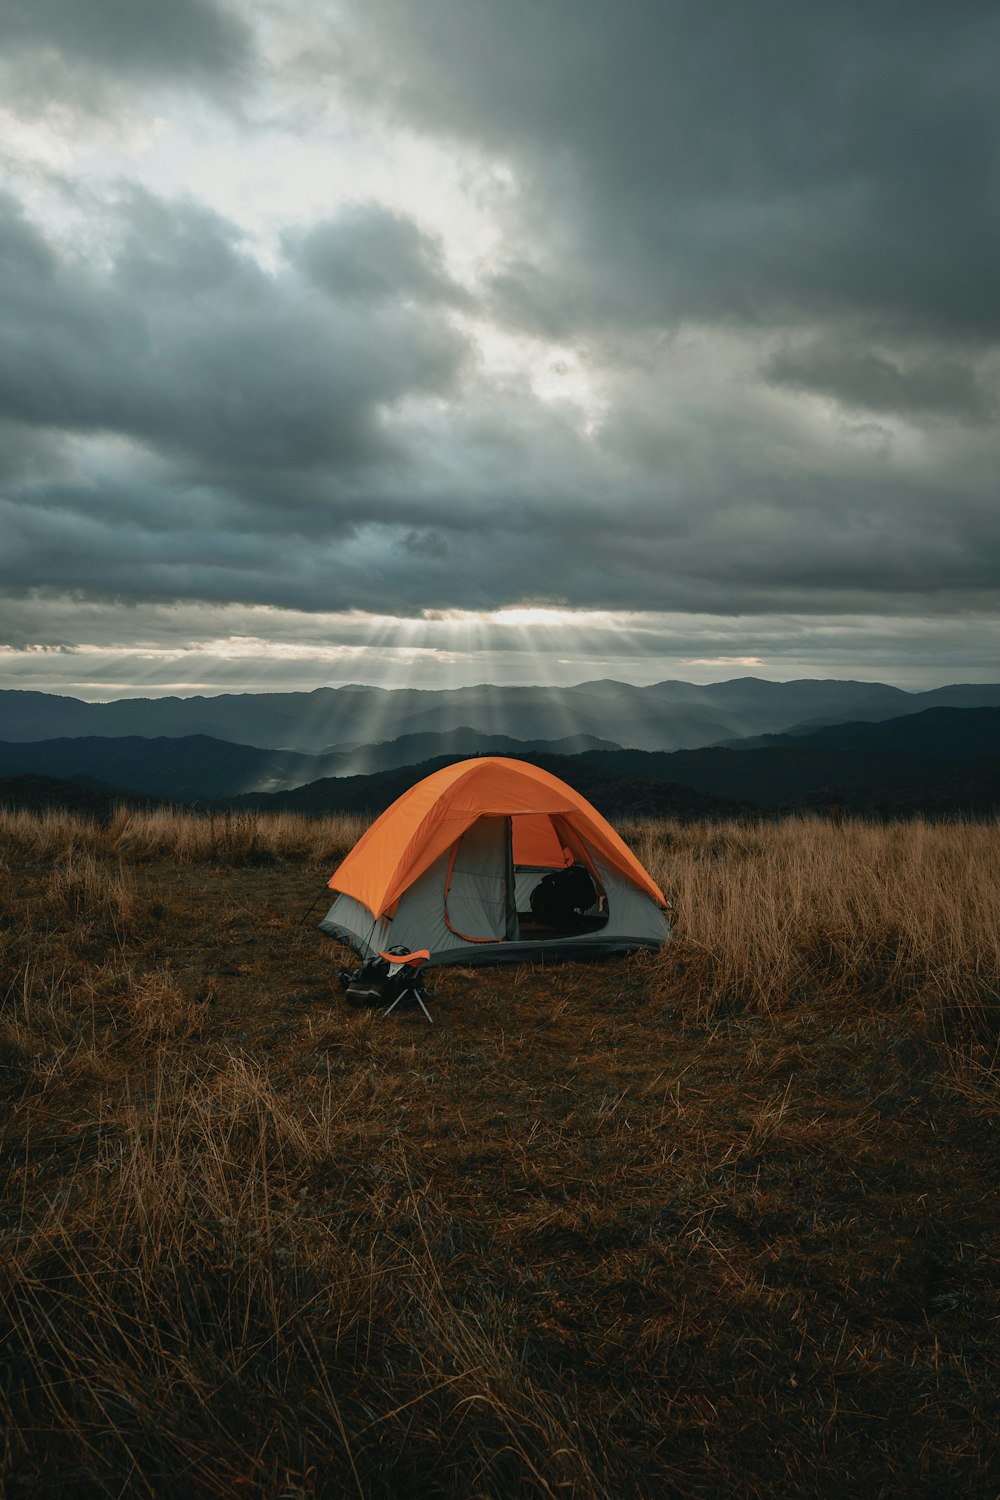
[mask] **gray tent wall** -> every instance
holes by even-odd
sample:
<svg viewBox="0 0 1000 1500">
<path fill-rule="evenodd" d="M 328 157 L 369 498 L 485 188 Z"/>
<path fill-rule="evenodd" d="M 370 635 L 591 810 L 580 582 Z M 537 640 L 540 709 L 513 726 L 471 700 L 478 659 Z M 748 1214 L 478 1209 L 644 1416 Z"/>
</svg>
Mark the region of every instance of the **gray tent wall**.
<svg viewBox="0 0 1000 1500">
<path fill-rule="evenodd" d="M 482 817 L 469 827 L 458 843 L 437 859 L 401 896 L 394 916 L 377 918 L 357 899 L 339 892 L 320 928 L 367 958 L 391 947 L 430 950 L 432 964 L 475 964 L 585 957 L 661 946 L 673 935 L 666 915 L 646 893 L 586 849 L 607 896 L 608 923 L 598 931 L 529 941 L 518 940 L 509 818 Z"/>
</svg>

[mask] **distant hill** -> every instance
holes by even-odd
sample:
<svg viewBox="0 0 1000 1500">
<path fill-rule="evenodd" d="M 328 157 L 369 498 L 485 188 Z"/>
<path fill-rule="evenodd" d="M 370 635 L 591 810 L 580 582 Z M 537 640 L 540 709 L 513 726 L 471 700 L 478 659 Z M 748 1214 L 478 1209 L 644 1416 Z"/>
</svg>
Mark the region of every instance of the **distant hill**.
<svg viewBox="0 0 1000 1500">
<path fill-rule="evenodd" d="M 894 814 L 907 811 L 988 813 L 1000 809 L 1000 708 L 935 709 L 877 724 L 858 722 L 824 728 L 806 735 L 767 737 L 728 746 L 661 754 L 626 750 L 578 757 L 581 762 L 605 774 L 667 780 L 691 786 L 714 795 L 748 801 L 765 810 L 837 805 L 847 811 Z"/>
<path fill-rule="evenodd" d="M 329 759 L 328 774 L 351 775 L 398 768 L 445 755 L 469 756 L 478 754 L 519 755 L 532 752 L 572 755 L 591 750 L 613 750 L 623 748 L 617 742 L 594 735 L 579 733 L 554 739 L 520 740 L 508 735 L 484 733 L 466 724 L 441 732 L 430 731 L 403 735 L 395 739 L 370 745 L 360 744 L 326 752 Z"/>
<path fill-rule="evenodd" d="M 100 737 L 63 738 L 24 744 L 0 743 L 0 775 L 9 777 L 29 772 L 66 780 L 84 775 L 126 789 L 131 793 L 183 801 L 224 797 L 252 789 L 274 789 L 324 773 L 322 764 L 317 768 L 312 758 L 289 752 L 263 751 L 199 735 L 184 738 Z"/>
<path fill-rule="evenodd" d="M 568 781 L 604 812 L 693 817 L 833 808 L 865 815 L 985 815 L 1000 811 L 1000 709 L 934 710 L 885 725 L 837 726 L 847 731 L 838 744 L 836 731 L 823 730 L 752 749 L 713 747 L 668 753 L 636 750 L 592 751 L 569 757 L 533 754 L 524 757 Z M 456 758 L 446 757 L 391 774 L 319 782 L 266 799 L 245 799 L 254 803 L 306 810 L 363 809 L 379 810 L 421 777 Z M 886 729 L 890 743 L 879 743 L 879 729 Z"/>
<path fill-rule="evenodd" d="M 607 817 L 634 816 L 676 817 L 681 819 L 720 818 L 750 815 L 757 811 L 750 805 L 666 781 L 580 768 L 581 756 L 547 756 L 534 754 L 521 757 L 567 780 Z M 232 799 L 228 806 L 318 815 L 342 811 L 379 813 L 417 782 L 462 757 L 441 757 L 405 769 L 371 775 L 324 779 L 287 791 L 270 794 L 252 794 Z"/>
<path fill-rule="evenodd" d="M 424 734 L 353 750 L 318 756 L 239 745 L 204 735 L 168 738 L 81 736 L 22 743 L 0 742 L 0 776 L 14 776 L 29 772 L 58 778 L 91 777 L 138 794 L 182 801 L 222 799 L 245 793 L 278 791 L 331 776 L 358 775 L 393 769 L 447 753 L 460 758 L 472 754 L 576 753 L 588 749 L 619 748 L 607 740 L 580 735 L 554 741 L 522 742 L 503 736 L 488 736 L 464 726 L 447 735 Z"/>
<path fill-rule="evenodd" d="M 846 812 L 894 815 L 911 812 L 985 814 L 1000 810 L 1000 755 L 967 758 L 919 755 L 892 750 L 806 749 L 767 747 L 751 751 L 717 748 L 671 753 L 625 751 L 605 756 L 576 758 L 601 774 L 686 785 L 711 795 L 746 802 L 763 811 L 790 811 L 803 808 L 836 807 Z"/>
<path fill-rule="evenodd" d="M 856 720 L 879 721 L 933 707 L 1000 706 L 1000 684 L 956 685 L 914 694 L 885 684 L 810 679 L 779 683 L 748 677 L 706 686 L 668 680 L 642 688 L 606 679 L 572 686 L 520 687 L 484 685 L 441 690 L 387 689 L 354 685 L 302 693 L 221 694 L 213 697 L 124 699 L 100 704 L 38 692 L 0 691 L 0 741 L 29 742 L 70 737 L 215 738 L 248 747 L 315 755 L 341 752 L 416 736 L 477 734 L 532 744 L 588 735 L 631 748 L 658 750 L 692 749 L 749 735 L 781 733 Z M 412 757 L 470 751 L 466 742 L 420 746 L 414 740 Z"/>
<path fill-rule="evenodd" d="M 765 748 L 880 750 L 893 750 L 964 759 L 974 756 L 1000 754 L 1000 707 L 967 708 L 931 708 L 919 713 L 876 723 L 858 721 L 828 726 L 805 733 L 757 736 L 730 742 L 727 748 L 742 750 Z"/>
<path fill-rule="evenodd" d="M 323 779 L 286 792 L 213 799 L 206 805 L 222 810 L 290 811 L 309 816 L 355 811 L 378 813 L 422 777 L 452 762 L 453 757 L 442 757 L 408 769 L 355 777 Z M 656 816 L 689 819 L 751 815 L 755 809 L 662 781 L 647 782 L 634 778 L 597 775 L 590 775 L 578 787 L 608 816 Z M 73 779 L 27 774 L 14 777 L 0 777 L 0 807 L 40 810 L 58 808 L 95 817 L 108 817 L 119 806 L 146 807 L 163 806 L 162 799 L 138 796 L 84 777 Z M 548 757 L 548 764 L 562 767 L 567 775 L 574 762 L 574 757 Z"/>
<path fill-rule="evenodd" d="M 1000 811 L 1000 708 L 936 709 L 877 723 L 856 721 L 796 735 L 770 736 L 736 744 L 670 752 L 588 748 L 573 754 L 552 753 L 553 742 L 533 745 L 467 730 L 468 744 L 530 760 L 569 782 L 607 814 L 706 817 L 826 808 L 877 816 L 990 814 Z M 468 751 L 430 757 L 400 768 L 395 758 L 422 745 L 455 742 L 452 736 L 422 735 L 359 750 L 316 757 L 238 745 L 203 736 L 169 739 L 83 737 L 0 746 L 0 777 L 32 772 L 36 778 L 104 782 L 106 796 L 138 795 L 227 806 L 273 807 L 312 813 L 352 810 L 379 811 L 418 779 L 467 755 Z M 381 769 L 350 775 L 351 766 L 381 761 Z"/>
</svg>

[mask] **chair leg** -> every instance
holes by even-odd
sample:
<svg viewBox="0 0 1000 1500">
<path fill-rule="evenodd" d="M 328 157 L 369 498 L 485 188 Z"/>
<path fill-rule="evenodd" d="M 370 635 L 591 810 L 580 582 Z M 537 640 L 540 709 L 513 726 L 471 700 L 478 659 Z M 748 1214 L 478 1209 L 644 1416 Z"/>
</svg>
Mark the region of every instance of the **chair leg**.
<svg viewBox="0 0 1000 1500">
<path fill-rule="evenodd" d="M 414 991 L 414 992 L 421 1009 L 426 1017 L 429 1023 L 433 1025 L 433 1021 L 428 1009 L 425 1004 L 422 996 L 418 990 Z"/>
<path fill-rule="evenodd" d="M 387 1018 L 404 998 L 412 998 L 416 1000 L 429 1023 L 433 1024 L 432 1018 L 418 989 L 412 985 L 401 991 L 401 992 L 383 1014 Z"/>
</svg>

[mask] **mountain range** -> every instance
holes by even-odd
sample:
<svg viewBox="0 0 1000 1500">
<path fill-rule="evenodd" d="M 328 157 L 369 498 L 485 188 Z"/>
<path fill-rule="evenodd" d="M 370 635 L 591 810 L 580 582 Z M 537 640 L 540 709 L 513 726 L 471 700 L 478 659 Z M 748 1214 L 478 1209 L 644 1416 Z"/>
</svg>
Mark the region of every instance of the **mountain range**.
<svg viewBox="0 0 1000 1500">
<path fill-rule="evenodd" d="M 641 687 L 606 679 L 568 687 L 517 687 L 484 685 L 441 690 L 389 689 L 355 685 L 297 693 L 223 694 L 211 697 L 129 698 L 98 704 L 39 692 L 0 690 L 0 740 L 20 743 L 71 737 L 213 738 L 253 748 L 317 755 L 344 753 L 420 735 L 453 735 L 470 732 L 533 744 L 586 734 L 628 748 L 662 751 L 688 749 L 761 734 L 807 733 L 823 725 L 855 721 L 882 721 L 936 707 L 1000 706 L 1000 684 L 958 684 L 915 694 L 881 683 L 807 679 L 779 684 L 749 677 L 705 685 L 668 681 Z M 454 753 L 465 745 L 425 745 L 420 754 Z M 413 763 L 419 747 L 411 746 L 397 765 Z"/>
<path fill-rule="evenodd" d="M 97 736 L 66 737 L 22 743 L 0 741 L 0 778 L 31 774 L 66 779 L 82 777 L 144 796 L 180 801 L 220 799 L 246 793 L 266 793 L 295 788 L 322 778 L 355 778 L 444 757 L 460 758 L 477 754 L 524 756 L 535 754 L 575 755 L 585 751 L 621 748 L 608 741 L 587 735 L 568 736 L 558 740 L 523 741 L 463 728 L 448 733 L 408 735 L 398 740 L 342 752 L 313 755 L 284 750 L 267 750 L 200 735 L 179 737 Z"/>
<path fill-rule="evenodd" d="M 877 727 L 863 722 L 841 725 L 754 748 L 708 747 L 690 751 L 656 752 L 636 750 L 588 751 L 572 756 L 529 753 L 525 758 L 567 781 L 608 815 L 718 816 L 832 809 L 866 815 L 990 815 L 1000 811 L 1000 708 L 932 709 L 894 722 L 892 735 L 881 741 Z M 234 800 L 236 805 L 313 813 L 364 810 L 378 812 L 414 783 L 455 757 L 442 757 L 415 766 L 362 777 L 326 779 L 266 796 L 249 794 Z"/>
<path fill-rule="evenodd" d="M 369 747 L 366 774 L 355 772 L 360 750 L 317 756 L 237 745 L 201 735 L 181 738 L 93 737 L 0 745 L 0 795 L 4 801 L 95 806 L 118 795 L 207 802 L 215 806 L 269 808 L 303 812 L 378 811 L 421 777 L 471 753 L 506 753 L 530 760 L 568 781 L 606 813 L 704 817 L 835 807 L 845 812 L 890 816 L 914 813 L 985 815 L 1000 811 L 1000 708 L 934 708 L 888 721 L 854 721 L 794 734 L 759 736 L 724 745 L 668 752 L 609 747 L 577 737 L 565 741 L 513 742 L 463 731 L 461 748 L 401 766 L 399 757 L 441 742 L 441 736 L 419 736 Z"/>
</svg>

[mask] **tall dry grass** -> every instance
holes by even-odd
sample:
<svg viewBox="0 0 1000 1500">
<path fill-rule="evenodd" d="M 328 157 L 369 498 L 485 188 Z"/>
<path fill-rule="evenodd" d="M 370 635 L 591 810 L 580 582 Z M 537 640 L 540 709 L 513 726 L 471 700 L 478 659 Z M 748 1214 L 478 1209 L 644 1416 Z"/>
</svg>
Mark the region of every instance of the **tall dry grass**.
<svg viewBox="0 0 1000 1500">
<path fill-rule="evenodd" d="M 120 808 L 107 820 L 93 820 L 55 808 L 40 812 L 0 809 L 0 843 L 9 851 L 42 859 L 69 860 L 79 851 L 136 862 L 170 859 L 180 863 L 254 864 L 286 859 L 339 860 L 356 842 L 370 820 L 364 815 L 342 814 L 312 819 L 292 814 L 247 812 L 202 813 L 163 809 L 147 811 Z"/>
<path fill-rule="evenodd" d="M 1000 826 L 996 823 L 929 823 L 921 820 L 885 825 L 856 821 L 835 822 L 813 817 L 762 824 L 679 826 L 654 822 L 623 825 L 622 832 L 667 893 L 674 907 L 678 947 L 661 961 L 664 972 L 674 977 L 682 967 L 690 1004 L 706 1012 L 809 1006 L 821 998 L 850 1006 L 890 1002 L 916 1007 L 944 1040 L 995 1036 L 1000 1002 Z"/>
<path fill-rule="evenodd" d="M 907 822 L 884 825 L 801 816 L 773 822 L 681 824 L 664 820 L 621 820 L 620 831 L 669 896 L 677 941 L 660 963 L 671 990 L 683 974 L 685 1011 L 698 1014 L 812 1004 L 819 993 L 855 1003 L 890 1001 L 915 1006 L 944 1040 L 994 1036 L 1000 996 L 1000 824 Z M 253 865 L 296 860 L 329 872 L 355 843 L 369 822 L 362 814 L 317 818 L 253 812 L 221 815 L 121 809 L 106 824 L 59 812 L 0 812 L 0 847 L 14 855 L 51 862 L 51 900 L 116 929 L 131 920 L 133 903 L 127 867 L 167 859 L 179 865 Z"/>
<path fill-rule="evenodd" d="M 812 1495 L 995 1494 L 995 1251 L 990 1153 L 999 976 L 996 825 L 714 824 L 632 823 L 621 829 L 675 904 L 676 941 L 666 950 L 604 965 L 436 975 L 435 1024 L 349 1012 L 331 997 L 338 955 L 302 918 L 363 821 L 122 813 L 105 825 L 59 814 L 0 816 L 0 1493 L 74 1500 L 96 1496 L 477 1497 Z"/>
<path fill-rule="evenodd" d="M 125 1100 L 67 1193 L 34 1205 L 25 1196 L 17 1232 L 7 1244 L 0 1298 L 0 1330 L 13 1379 L 0 1392 L 0 1410 L 8 1436 L 7 1477 L 17 1479 L 19 1458 L 31 1451 L 37 1494 L 301 1495 L 506 1494 L 518 1492 L 600 1494 L 571 1393 L 546 1391 L 506 1328 L 497 1301 L 485 1286 L 467 1305 L 456 1305 L 442 1279 L 440 1258 L 447 1255 L 426 1179 L 414 1180 L 405 1139 L 391 1136 L 359 1204 L 338 1202 L 335 1164 L 348 1150 L 357 1123 L 328 1082 L 309 1111 L 294 1110 L 273 1090 L 261 1068 L 235 1055 L 211 1079 L 173 1069 L 161 1054 L 146 1088 Z M 58 1439 L 39 1464 L 34 1440 L 39 1424 Z"/>
</svg>

